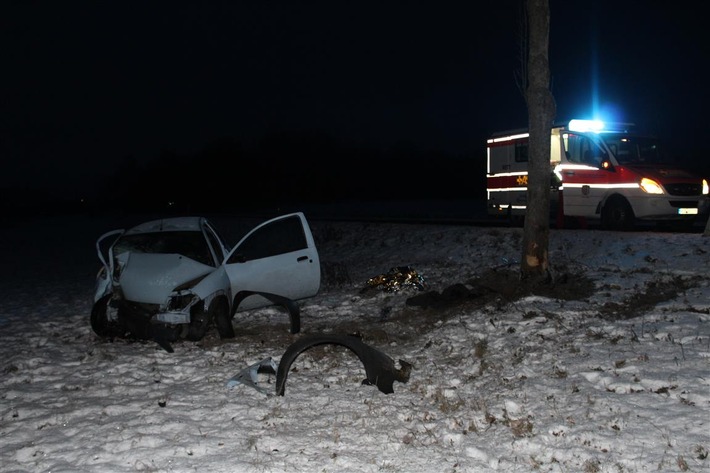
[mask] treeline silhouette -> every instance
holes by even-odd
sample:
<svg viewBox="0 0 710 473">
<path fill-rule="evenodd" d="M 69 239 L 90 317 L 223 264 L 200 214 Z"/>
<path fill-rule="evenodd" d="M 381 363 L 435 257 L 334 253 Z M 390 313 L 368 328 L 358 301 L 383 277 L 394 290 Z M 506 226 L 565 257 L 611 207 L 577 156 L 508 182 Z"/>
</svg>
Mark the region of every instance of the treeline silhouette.
<svg viewBox="0 0 710 473">
<path fill-rule="evenodd" d="M 279 132 L 264 137 L 256 147 L 247 148 L 235 139 L 224 139 L 213 142 L 198 153 L 186 154 L 164 151 L 158 158 L 143 164 L 127 158 L 107 181 L 98 199 L 102 208 L 132 212 L 176 211 L 197 213 L 242 211 L 298 203 L 329 203 L 346 200 L 370 201 L 399 199 L 403 200 L 465 198 L 479 197 L 485 188 L 485 162 L 482 155 L 456 156 L 442 152 L 421 150 L 408 143 L 399 143 L 385 149 L 368 147 L 346 146 L 327 134 L 312 132 Z"/>
<path fill-rule="evenodd" d="M 166 150 L 144 163 L 127 156 L 112 173 L 97 182 L 96 178 L 87 177 L 87 183 L 94 185 L 77 200 L 75 191 L 71 198 L 48 189 L 28 188 L 0 188 L 0 224 L 25 216 L 76 213 L 183 213 L 204 214 L 220 212 L 236 212 L 297 206 L 301 204 L 352 201 L 365 203 L 386 200 L 408 200 L 485 199 L 485 142 L 480 138 L 480 146 L 463 155 L 455 155 L 439 150 L 427 150 L 407 142 L 398 142 L 387 147 L 361 146 L 343 143 L 327 133 L 315 131 L 282 131 L 266 135 L 255 145 L 247 146 L 232 137 L 215 140 L 196 153 L 180 153 Z M 694 152 L 682 152 L 680 163 L 696 174 L 710 177 L 709 149 L 700 147 Z"/>
</svg>

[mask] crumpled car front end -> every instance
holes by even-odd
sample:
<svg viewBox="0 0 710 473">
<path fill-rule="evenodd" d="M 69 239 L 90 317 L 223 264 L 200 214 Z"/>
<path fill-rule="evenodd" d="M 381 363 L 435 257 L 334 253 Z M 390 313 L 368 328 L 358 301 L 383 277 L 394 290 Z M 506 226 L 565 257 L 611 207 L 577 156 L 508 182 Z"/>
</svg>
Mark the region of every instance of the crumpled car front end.
<svg viewBox="0 0 710 473">
<path fill-rule="evenodd" d="M 159 307 L 160 314 L 159 321 L 170 323 L 189 323 L 189 308 L 196 303 L 197 296 L 191 290 L 208 275 L 216 269 L 178 254 L 157 254 L 125 253 L 119 256 L 119 272 L 118 277 L 114 277 L 114 287 L 120 287 L 124 298 L 129 301 L 138 303 L 155 305 Z"/>
<path fill-rule="evenodd" d="M 105 311 L 105 317 L 113 326 L 114 335 L 145 339 L 161 338 L 171 341 L 181 338 L 201 338 L 208 323 L 206 308 L 212 298 L 225 291 L 225 285 L 219 286 L 219 278 L 208 277 L 215 272 L 215 268 L 178 254 L 153 254 L 126 252 L 114 257 L 113 272 L 109 280 L 105 274 L 100 274 L 97 283 L 95 298 L 96 311 Z M 190 334 L 191 327 L 196 329 Z"/>
</svg>

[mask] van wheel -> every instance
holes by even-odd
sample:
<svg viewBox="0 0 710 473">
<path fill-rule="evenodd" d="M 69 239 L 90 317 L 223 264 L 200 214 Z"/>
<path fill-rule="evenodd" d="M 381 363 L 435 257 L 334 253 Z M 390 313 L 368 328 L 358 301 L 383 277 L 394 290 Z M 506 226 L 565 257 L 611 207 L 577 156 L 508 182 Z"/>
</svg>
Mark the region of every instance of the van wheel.
<svg viewBox="0 0 710 473">
<path fill-rule="evenodd" d="M 625 198 L 618 196 L 614 196 L 609 199 L 602 210 L 601 223 L 603 228 L 609 230 L 630 230 L 633 226 L 635 218 L 632 208 Z"/>
</svg>

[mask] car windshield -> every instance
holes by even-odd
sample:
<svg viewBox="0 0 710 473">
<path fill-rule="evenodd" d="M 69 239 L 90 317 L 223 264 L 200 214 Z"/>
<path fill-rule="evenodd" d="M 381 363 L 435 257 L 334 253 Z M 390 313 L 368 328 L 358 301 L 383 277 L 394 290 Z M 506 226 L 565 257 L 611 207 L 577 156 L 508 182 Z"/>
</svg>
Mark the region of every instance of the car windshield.
<svg viewBox="0 0 710 473">
<path fill-rule="evenodd" d="M 658 139 L 653 137 L 635 136 L 631 136 L 624 134 L 612 134 L 602 136 L 605 142 L 620 164 L 668 164 L 673 161 L 664 153 L 662 148 Z"/>
<path fill-rule="evenodd" d="M 177 231 L 175 232 L 165 232 L 145 233 L 122 236 L 115 244 L 113 250 L 114 255 L 126 252 L 148 253 L 161 254 L 179 254 L 207 265 L 215 266 L 213 259 L 206 241 L 201 232 L 193 231 Z"/>
</svg>

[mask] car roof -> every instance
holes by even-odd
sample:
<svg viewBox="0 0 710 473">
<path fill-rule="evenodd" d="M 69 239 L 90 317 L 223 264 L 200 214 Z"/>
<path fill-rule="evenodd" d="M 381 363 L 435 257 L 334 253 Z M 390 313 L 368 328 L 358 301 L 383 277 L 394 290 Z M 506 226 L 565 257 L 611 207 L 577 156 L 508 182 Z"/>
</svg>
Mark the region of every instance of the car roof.
<svg viewBox="0 0 710 473">
<path fill-rule="evenodd" d="M 137 225 L 126 231 L 126 234 L 152 233 L 159 232 L 184 231 L 202 231 L 202 224 L 205 220 L 205 217 L 191 216 L 186 217 L 176 217 L 159 219 L 146 222 Z"/>
</svg>

